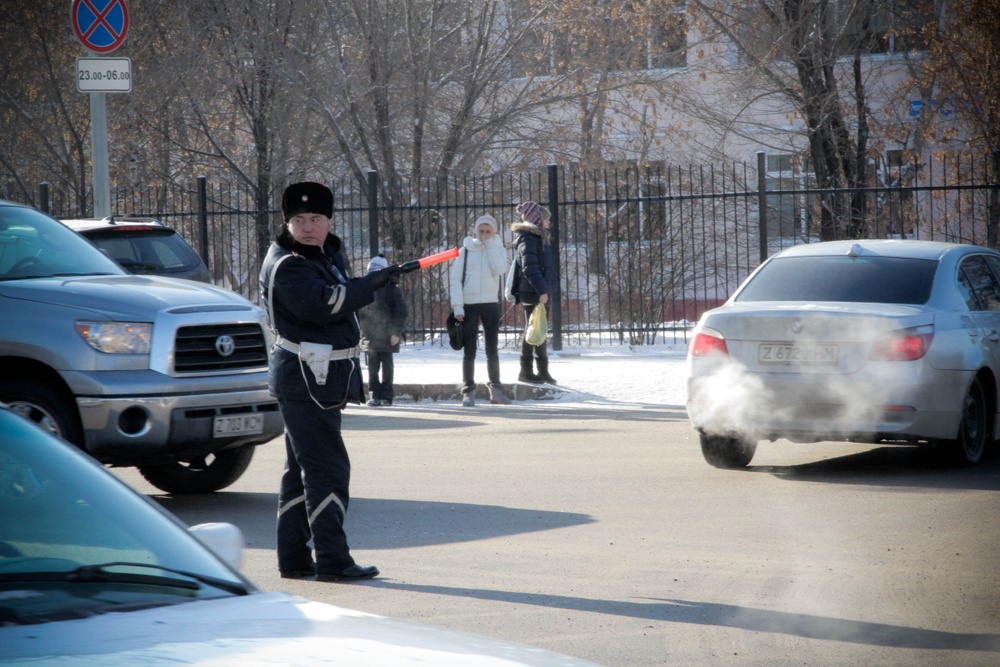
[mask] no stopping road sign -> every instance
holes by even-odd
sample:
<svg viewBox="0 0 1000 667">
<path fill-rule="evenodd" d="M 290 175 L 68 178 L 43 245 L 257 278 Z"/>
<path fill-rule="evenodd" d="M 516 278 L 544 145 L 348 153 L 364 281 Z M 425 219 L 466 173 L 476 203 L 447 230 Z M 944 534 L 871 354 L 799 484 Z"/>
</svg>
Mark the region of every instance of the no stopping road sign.
<svg viewBox="0 0 1000 667">
<path fill-rule="evenodd" d="M 124 0 L 73 0 L 71 11 L 71 19 L 74 31 L 77 37 L 84 46 L 94 52 L 104 54 L 117 49 L 124 41 L 127 35 L 129 24 L 129 16 Z"/>
</svg>

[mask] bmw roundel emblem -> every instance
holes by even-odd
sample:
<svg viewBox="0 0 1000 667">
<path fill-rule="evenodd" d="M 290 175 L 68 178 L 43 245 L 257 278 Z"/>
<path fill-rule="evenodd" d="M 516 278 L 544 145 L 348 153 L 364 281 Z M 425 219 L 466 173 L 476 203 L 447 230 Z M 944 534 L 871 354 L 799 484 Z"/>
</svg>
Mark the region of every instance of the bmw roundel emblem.
<svg viewBox="0 0 1000 667">
<path fill-rule="evenodd" d="M 219 355 L 225 357 L 231 356 L 235 350 L 236 346 L 234 339 L 228 335 L 220 335 L 215 342 L 215 348 Z"/>
<path fill-rule="evenodd" d="M 800 334 L 803 329 L 803 325 L 800 319 L 795 319 L 791 326 L 791 331 L 795 334 Z"/>
</svg>

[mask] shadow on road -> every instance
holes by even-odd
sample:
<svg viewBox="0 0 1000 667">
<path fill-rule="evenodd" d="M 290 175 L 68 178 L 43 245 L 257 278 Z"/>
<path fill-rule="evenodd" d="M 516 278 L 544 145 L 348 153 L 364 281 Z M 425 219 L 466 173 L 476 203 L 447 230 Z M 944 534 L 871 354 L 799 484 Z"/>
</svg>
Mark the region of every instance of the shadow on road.
<svg viewBox="0 0 1000 667">
<path fill-rule="evenodd" d="M 950 467 L 941 462 L 939 453 L 928 447 L 908 446 L 877 446 L 863 451 L 801 464 L 786 466 L 764 465 L 747 467 L 748 472 L 771 474 L 780 480 L 893 487 L 907 487 L 933 489 L 1000 490 L 1000 456 L 993 456 L 974 467 Z"/>
<path fill-rule="evenodd" d="M 394 583 L 391 579 L 382 578 L 370 581 L 367 585 L 394 590 L 469 598 L 507 603 L 533 605 L 648 620 L 736 628 L 750 631 L 790 635 L 806 638 L 879 646 L 931 650 L 962 650 L 1000 653 L 1000 634 L 947 632 L 921 628 L 760 609 L 742 606 L 671 599 L 654 599 L 641 602 L 591 599 L 587 598 L 505 591 Z"/>
<path fill-rule="evenodd" d="M 456 543 L 577 526 L 592 523 L 595 519 L 585 514 L 460 503 L 382 499 L 355 498 L 351 500 L 346 526 L 352 543 L 366 550 L 394 549 Z M 151 496 L 155 501 L 189 525 L 208 522 L 225 521 L 240 527 L 249 546 L 255 548 L 276 549 L 274 522 L 260 521 L 261 516 L 275 516 L 277 508 L 277 495 L 256 493 L 216 493 L 197 496 Z"/>
</svg>

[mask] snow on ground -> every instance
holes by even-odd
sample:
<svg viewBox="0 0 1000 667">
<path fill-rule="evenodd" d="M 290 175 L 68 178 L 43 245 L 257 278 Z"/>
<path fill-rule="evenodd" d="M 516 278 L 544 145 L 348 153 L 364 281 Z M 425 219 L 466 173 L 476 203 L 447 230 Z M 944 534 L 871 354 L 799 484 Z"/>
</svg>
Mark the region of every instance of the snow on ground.
<svg viewBox="0 0 1000 667">
<path fill-rule="evenodd" d="M 550 373 L 567 392 L 557 400 L 561 403 L 584 403 L 589 405 L 629 403 L 651 405 L 684 406 L 686 402 L 685 347 L 682 342 L 662 345 L 636 346 L 609 345 L 585 347 L 565 347 L 558 352 L 550 349 Z M 395 357 L 395 384 L 461 384 L 462 352 L 438 345 L 405 345 Z M 501 381 L 506 384 L 515 382 L 519 368 L 519 355 L 517 351 L 500 349 Z M 487 382 L 485 354 L 481 347 L 478 351 L 475 376 L 478 384 Z"/>
</svg>

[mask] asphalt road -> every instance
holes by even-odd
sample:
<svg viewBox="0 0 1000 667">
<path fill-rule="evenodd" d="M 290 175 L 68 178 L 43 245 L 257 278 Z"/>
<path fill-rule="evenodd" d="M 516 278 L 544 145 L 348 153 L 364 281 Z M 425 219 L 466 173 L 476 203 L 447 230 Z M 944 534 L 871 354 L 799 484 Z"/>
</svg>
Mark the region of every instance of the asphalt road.
<svg viewBox="0 0 1000 667">
<path fill-rule="evenodd" d="M 705 464 L 682 407 L 592 409 L 537 402 L 466 409 L 454 404 L 420 404 L 381 409 L 353 408 L 345 413 L 346 435 L 355 471 L 347 530 L 357 561 L 379 566 L 382 577 L 363 583 L 333 584 L 278 579 L 274 554 L 276 491 L 284 455 L 280 440 L 259 448 L 249 472 L 224 492 L 197 497 L 155 497 L 188 524 L 222 520 L 237 524 L 245 533 L 244 571 L 265 590 L 286 590 L 346 607 L 519 641 L 614 666 L 679 665 L 999 665 L 1000 656 L 1000 456 L 974 469 L 939 469 L 923 449 L 827 444 L 762 443 L 749 470 L 721 471 Z M 117 472 L 142 492 L 156 494 L 133 470 Z"/>
</svg>

